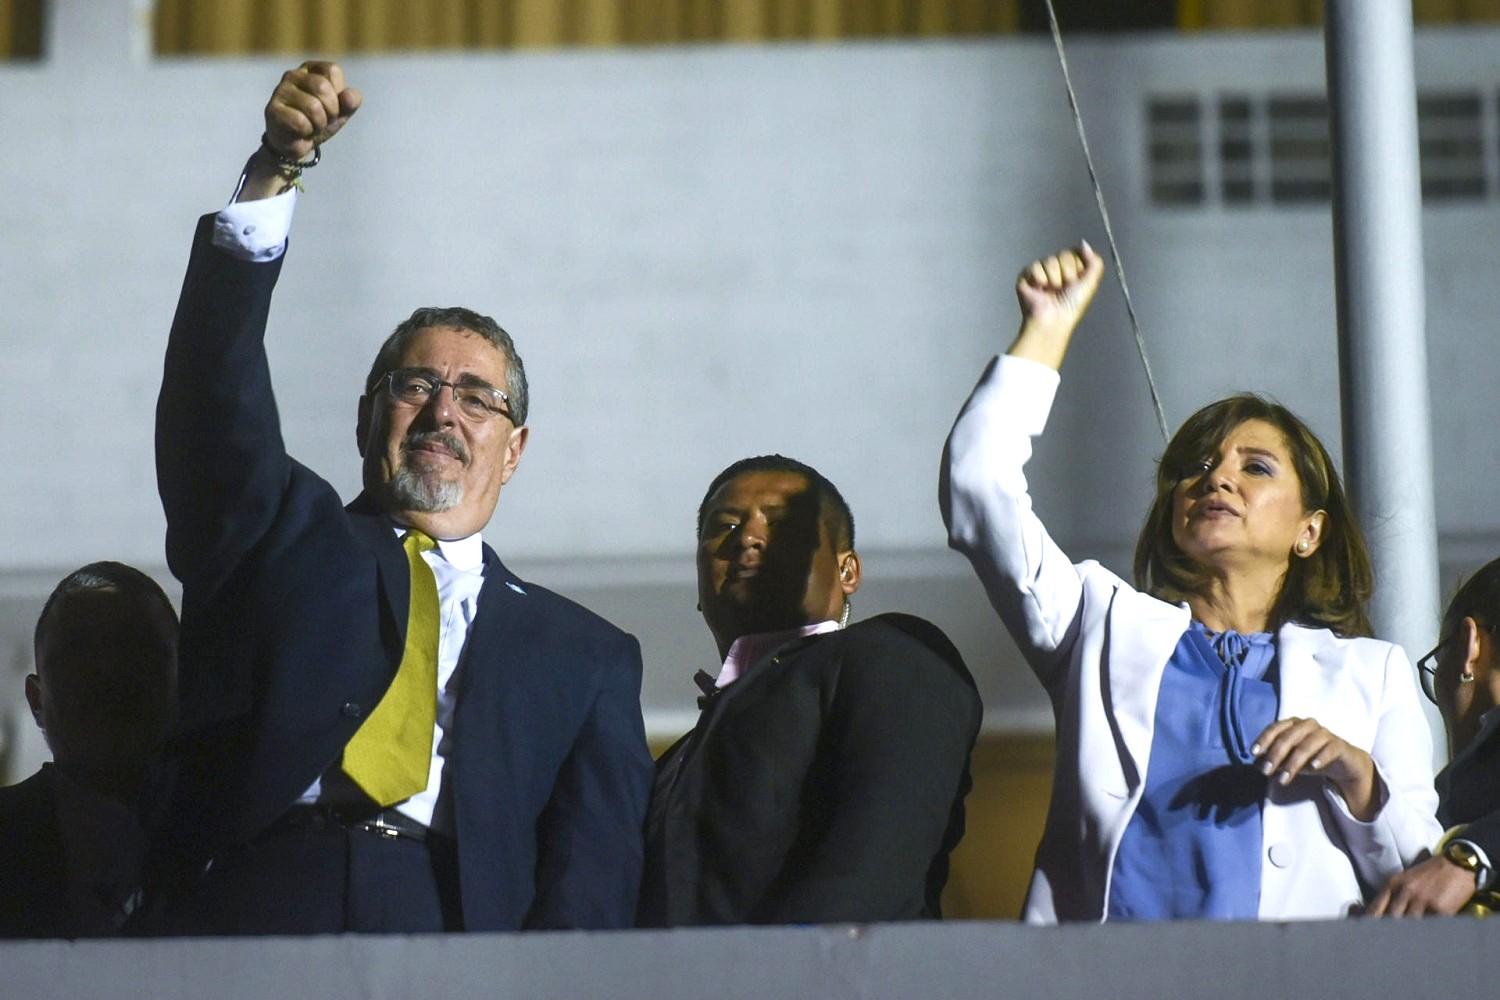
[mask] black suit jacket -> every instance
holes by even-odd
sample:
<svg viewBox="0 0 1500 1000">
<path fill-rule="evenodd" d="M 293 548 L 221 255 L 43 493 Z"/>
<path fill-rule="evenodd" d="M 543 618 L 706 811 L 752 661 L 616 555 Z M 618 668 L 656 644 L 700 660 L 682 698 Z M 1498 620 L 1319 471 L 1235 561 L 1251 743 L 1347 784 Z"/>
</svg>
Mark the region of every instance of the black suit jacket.
<svg viewBox="0 0 1500 1000">
<path fill-rule="evenodd" d="M 189 870 L 264 829 L 330 766 L 389 684 L 401 659 L 409 593 L 407 561 L 390 522 L 363 496 L 346 509 L 331 485 L 285 454 L 263 342 L 267 312 L 281 263 L 241 262 L 212 247 L 211 215 L 201 219 L 168 347 L 157 416 L 158 481 L 168 524 L 167 561 L 183 585 L 178 750 L 162 854 Z M 639 704 L 641 665 L 637 641 L 579 606 L 515 577 L 486 546 L 484 584 L 458 669 L 460 681 L 443 787 L 455 813 L 464 924 L 468 930 L 628 926 L 633 916 L 641 862 L 641 823 L 651 775 Z"/>
<path fill-rule="evenodd" d="M 36 774 L 15 785 L 0 789 L 0 937 L 17 938 L 70 937 L 75 935 L 64 875 L 64 853 L 54 799 L 55 773 L 51 765 L 45 765 Z"/>
<path fill-rule="evenodd" d="M 1438 775 L 1436 784 L 1440 799 L 1438 818 L 1445 827 L 1467 824 L 1461 838 L 1474 842 L 1483 850 L 1492 864 L 1500 864 L 1500 710 L 1491 716 L 1472 742 L 1457 755 Z"/>
<path fill-rule="evenodd" d="M 974 684 L 957 651 L 934 625 L 910 616 L 889 613 L 835 632 L 792 641 L 756 663 L 741 678 L 707 698 L 698 725 L 660 757 L 647 827 L 647 861 L 639 919 L 643 926 L 750 923 L 859 922 L 937 918 L 951 851 L 964 833 L 963 800 L 970 786 L 969 757 L 980 724 L 981 706 Z"/>
</svg>

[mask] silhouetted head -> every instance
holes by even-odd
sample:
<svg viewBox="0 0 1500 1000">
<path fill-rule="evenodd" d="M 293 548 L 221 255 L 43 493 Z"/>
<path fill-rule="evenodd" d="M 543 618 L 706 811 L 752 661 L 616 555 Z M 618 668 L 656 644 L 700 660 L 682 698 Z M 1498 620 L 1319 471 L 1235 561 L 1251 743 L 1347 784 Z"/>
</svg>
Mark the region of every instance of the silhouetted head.
<svg viewBox="0 0 1500 1000">
<path fill-rule="evenodd" d="M 158 755 L 162 739 L 175 717 L 178 618 L 163 590 L 146 574 L 117 562 L 96 562 L 75 571 L 63 579 L 50 595 L 36 624 L 34 639 L 36 672 L 26 679 L 27 697 L 38 725 L 42 728 L 57 766 L 85 784 L 123 795 L 129 794 Z"/>
<path fill-rule="evenodd" d="M 1500 622 L 1500 558 L 1487 564 L 1466 580 L 1451 600 L 1443 617 L 1437 646 L 1417 663 L 1423 674 L 1423 686 L 1442 713 L 1448 732 L 1452 754 L 1461 751 L 1480 730 L 1482 717 L 1500 703 L 1500 670 L 1496 669 L 1495 631 Z"/>
</svg>

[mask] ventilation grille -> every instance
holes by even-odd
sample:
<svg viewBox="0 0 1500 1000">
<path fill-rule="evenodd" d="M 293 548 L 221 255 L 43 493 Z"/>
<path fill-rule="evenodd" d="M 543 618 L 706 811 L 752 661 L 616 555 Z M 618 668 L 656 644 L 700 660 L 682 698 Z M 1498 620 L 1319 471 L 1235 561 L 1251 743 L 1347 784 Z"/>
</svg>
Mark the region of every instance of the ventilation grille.
<svg viewBox="0 0 1500 1000">
<path fill-rule="evenodd" d="M 1209 102 L 1197 95 L 1157 95 L 1147 101 L 1149 188 L 1151 202 L 1158 207 L 1176 208 L 1326 205 L 1331 197 L 1331 149 L 1326 98 L 1320 94 L 1223 94 Z M 1418 100 L 1418 125 L 1423 198 L 1430 202 L 1484 200 L 1494 196 L 1496 164 L 1500 150 L 1484 136 L 1500 134 L 1495 124 L 1496 108 L 1477 91 L 1423 93 Z"/>
</svg>

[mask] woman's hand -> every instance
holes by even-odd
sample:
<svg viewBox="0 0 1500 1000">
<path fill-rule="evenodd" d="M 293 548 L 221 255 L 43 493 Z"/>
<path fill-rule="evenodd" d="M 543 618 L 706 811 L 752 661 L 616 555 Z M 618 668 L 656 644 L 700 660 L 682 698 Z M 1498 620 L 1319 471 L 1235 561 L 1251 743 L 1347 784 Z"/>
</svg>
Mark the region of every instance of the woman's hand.
<svg viewBox="0 0 1500 1000">
<path fill-rule="evenodd" d="M 1022 315 L 1020 332 L 1008 353 L 1059 369 L 1072 334 L 1086 312 L 1097 290 L 1104 271 L 1103 259 L 1084 241 L 1078 247 L 1032 262 L 1017 278 L 1016 292 Z"/>
<path fill-rule="evenodd" d="M 1363 822 L 1370 821 L 1378 810 L 1377 782 L 1374 763 L 1369 754 L 1341 739 L 1313 719 L 1287 718 L 1272 723 L 1258 737 L 1251 751 L 1259 758 L 1259 770 L 1271 779 L 1285 786 L 1305 771 L 1325 777 L 1337 787 L 1353 816 Z"/>
</svg>

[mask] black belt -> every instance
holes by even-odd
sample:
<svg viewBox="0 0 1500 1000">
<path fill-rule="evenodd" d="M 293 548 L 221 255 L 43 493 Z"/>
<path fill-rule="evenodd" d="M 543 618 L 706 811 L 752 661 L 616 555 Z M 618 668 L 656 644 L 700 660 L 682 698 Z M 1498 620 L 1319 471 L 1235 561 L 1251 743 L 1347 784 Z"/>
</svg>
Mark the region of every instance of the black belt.
<svg viewBox="0 0 1500 1000">
<path fill-rule="evenodd" d="M 394 809 L 381 809 L 370 806 L 345 806 L 328 803 L 296 804 L 270 825 L 262 835 L 302 829 L 321 830 L 333 826 L 365 832 L 392 839 L 404 839 L 424 843 L 441 836 L 432 832 L 429 827 Z"/>
</svg>

